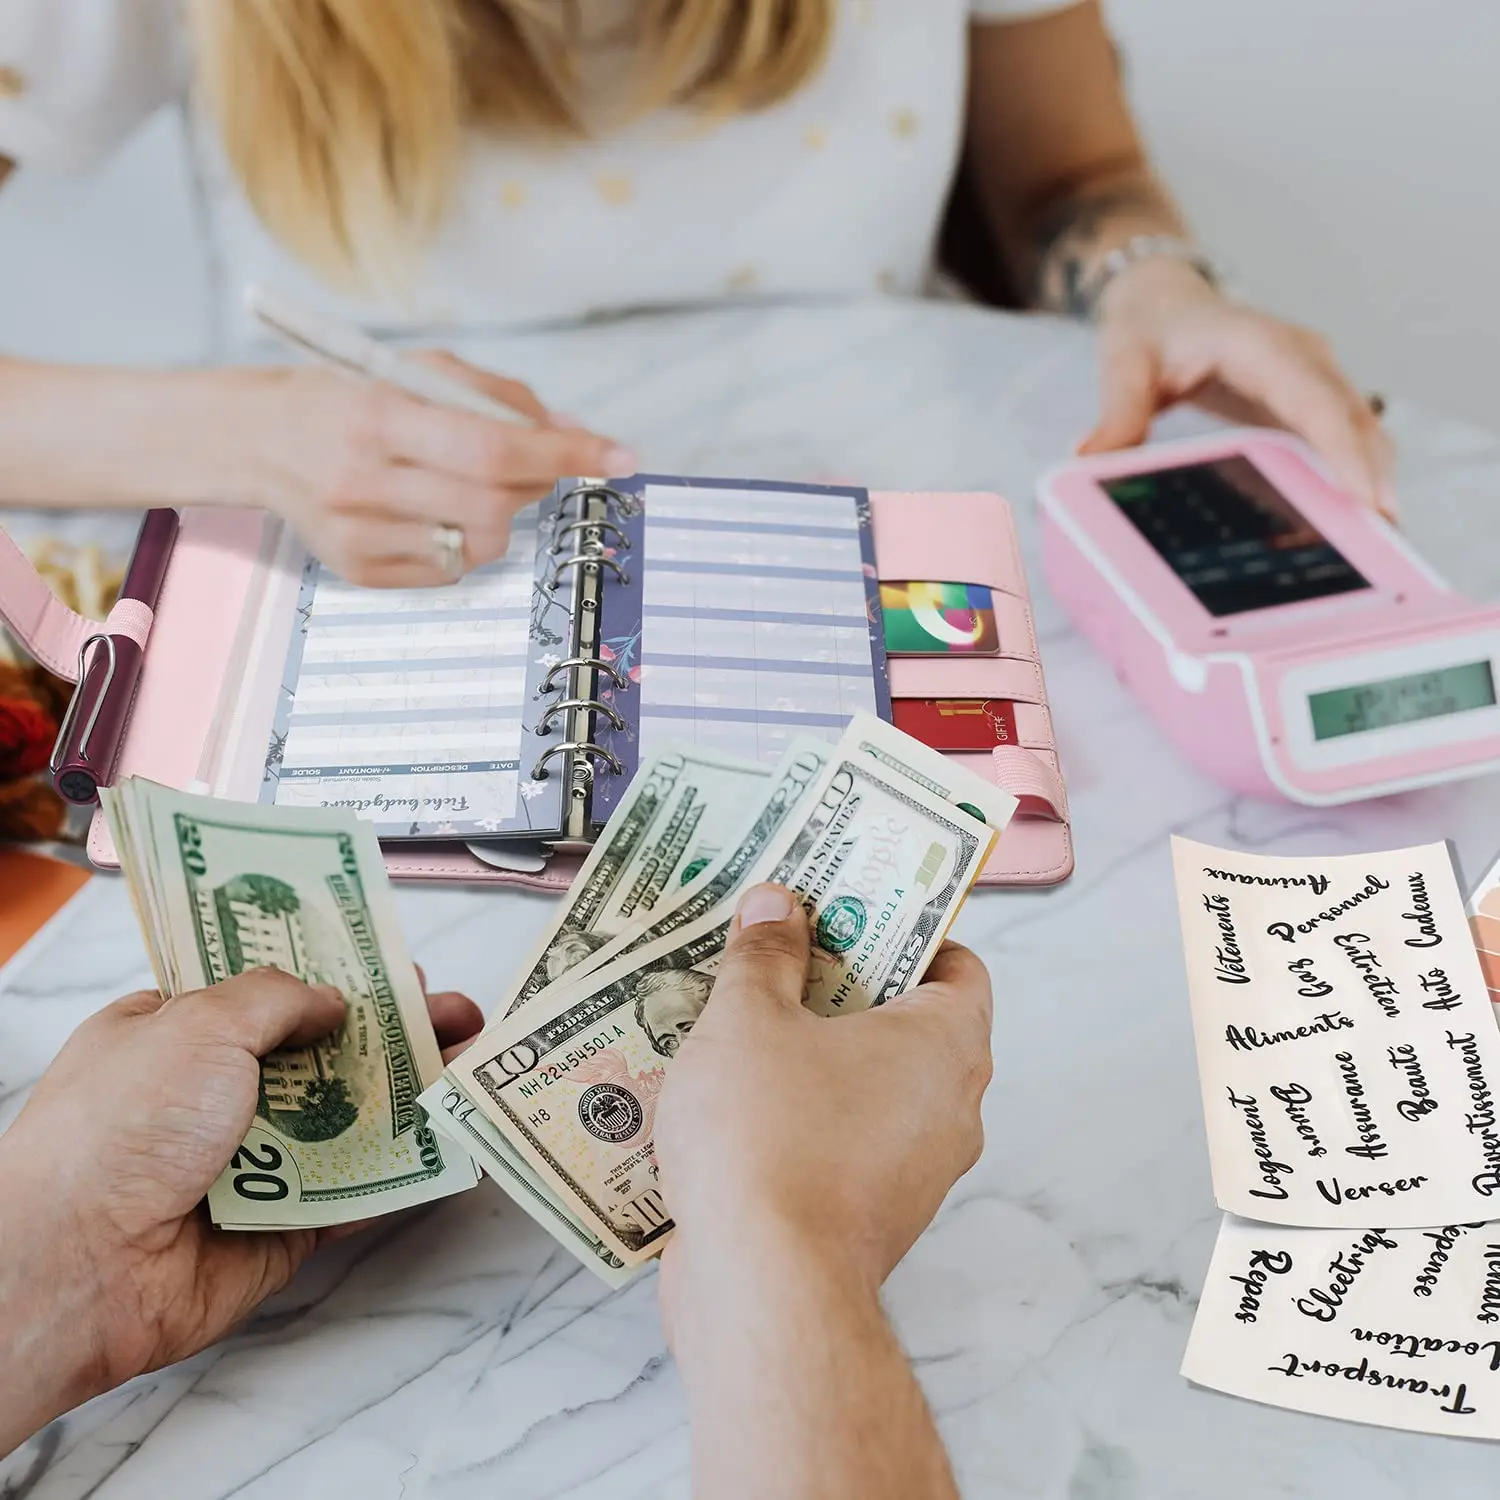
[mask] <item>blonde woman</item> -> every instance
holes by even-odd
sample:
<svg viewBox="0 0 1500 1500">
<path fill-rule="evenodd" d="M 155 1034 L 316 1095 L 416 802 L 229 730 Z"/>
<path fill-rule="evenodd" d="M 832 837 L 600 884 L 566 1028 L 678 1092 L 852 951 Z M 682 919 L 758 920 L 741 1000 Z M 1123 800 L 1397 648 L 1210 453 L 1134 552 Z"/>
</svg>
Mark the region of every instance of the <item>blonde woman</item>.
<svg viewBox="0 0 1500 1500">
<path fill-rule="evenodd" d="M 0 12 L 0 173 L 87 164 L 162 104 L 185 105 L 230 333 L 240 284 L 257 278 L 378 329 L 414 333 L 572 318 L 597 310 L 753 296 L 917 294 L 928 284 L 941 213 L 961 155 L 993 250 L 988 267 L 1035 306 L 1099 319 L 1102 331 L 1103 407 L 1093 449 L 1140 442 L 1160 407 L 1217 386 L 1308 435 L 1359 499 L 1388 505 L 1386 439 L 1319 339 L 1224 298 L 1144 157 L 1097 0 L 7 0 Z M 127 505 L 212 500 L 265 506 L 289 518 L 323 559 L 363 584 L 402 586 L 441 581 L 444 528 L 461 528 L 469 568 L 499 555 L 514 512 L 567 473 L 629 471 L 633 455 L 551 413 L 527 389 L 450 360 L 453 371 L 533 415 L 536 430 L 511 429 L 319 371 L 224 367 L 178 372 L 67 369 L 0 361 L 0 502 Z"/>
</svg>

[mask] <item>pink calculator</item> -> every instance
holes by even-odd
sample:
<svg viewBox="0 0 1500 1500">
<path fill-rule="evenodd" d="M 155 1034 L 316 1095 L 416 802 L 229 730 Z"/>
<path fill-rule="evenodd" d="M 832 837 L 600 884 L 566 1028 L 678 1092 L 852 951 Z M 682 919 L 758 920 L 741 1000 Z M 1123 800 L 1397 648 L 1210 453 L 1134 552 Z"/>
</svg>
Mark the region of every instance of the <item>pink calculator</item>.
<svg viewBox="0 0 1500 1500">
<path fill-rule="evenodd" d="M 1394 528 L 1336 490 L 1304 443 L 1279 432 L 1243 430 L 1067 463 L 1041 482 L 1043 556 L 1046 579 L 1069 613 L 1186 758 L 1229 788 L 1318 806 L 1348 802 L 1500 770 L 1500 608 L 1477 606 L 1448 588 Z"/>
</svg>

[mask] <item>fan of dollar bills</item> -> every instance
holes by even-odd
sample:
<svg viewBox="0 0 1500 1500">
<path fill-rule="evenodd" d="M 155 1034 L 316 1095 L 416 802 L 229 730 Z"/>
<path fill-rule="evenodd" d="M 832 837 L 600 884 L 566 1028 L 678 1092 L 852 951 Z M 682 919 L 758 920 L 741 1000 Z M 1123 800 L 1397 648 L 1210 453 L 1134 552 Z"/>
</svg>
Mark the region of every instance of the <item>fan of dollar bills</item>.
<svg viewBox="0 0 1500 1500">
<path fill-rule="evenodd" d="M 614 1285 L 660 1251 L 673 1225 L 657 1184 L 651 1122 L 667 1067 L 709 998 L 738 893 L 763 880 L 784 884 L 803 898 L 815 936 L 806 1005 L 830 1017 L 876 1006 L 919 982 L 1017 804 L 1012 797 L 870 715 L 857 714 L 839 745 L 799 738 L 773 768 L 686 745 L 665 749 L 642 765 L 540 942 L 491 1011 L 494 1019 L 462 1055 L 442 1070 L 414 971 L 403 949 L 375 838 L 349 815 L 220 803 L 126 780 L 105 804 L 161 986 L 172 994 L 266 962 L 342 989 L 351 999 L 350 1021 L 324 1045 L 268 1057 L 255 1127 L 208 1200 L 216 1224 L 237 1228 L 327 1224 L 430 1200 L 473 1184 L 476 1163 L 567 1248 Z"/>
</svg>

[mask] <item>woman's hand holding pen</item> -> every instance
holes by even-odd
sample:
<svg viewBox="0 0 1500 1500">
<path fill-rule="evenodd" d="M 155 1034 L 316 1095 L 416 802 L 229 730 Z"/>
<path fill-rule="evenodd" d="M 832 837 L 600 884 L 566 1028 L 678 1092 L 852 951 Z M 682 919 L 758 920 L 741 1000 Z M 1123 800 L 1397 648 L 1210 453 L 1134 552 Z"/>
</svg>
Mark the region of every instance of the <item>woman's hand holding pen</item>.
<svg viewBox="0 0 1500 1500">
<path fill-rule="evenodd" d="M 474 367 L 449 354 L 435 353 L 420 356 L 442 374 L 502 403 L 536 425 L 508 423 L 430 403 L 383 382 L 366 382 L 316 367 L 251 373 L 261 383 L 271 442 L 255 446 L 249 499 L 291 522 L 310 551 L 349 581 L 371 587 L 417 587 L 441 584 L 504 555 L 516 512 L 546 496 L 560 477 L 629 474 L 637 467 L 632 453 L 549 412 L 528 386 Z M 462 566 L 446 554 L 440 538 L 448 528 L 462 533 Z"/>
</svg>

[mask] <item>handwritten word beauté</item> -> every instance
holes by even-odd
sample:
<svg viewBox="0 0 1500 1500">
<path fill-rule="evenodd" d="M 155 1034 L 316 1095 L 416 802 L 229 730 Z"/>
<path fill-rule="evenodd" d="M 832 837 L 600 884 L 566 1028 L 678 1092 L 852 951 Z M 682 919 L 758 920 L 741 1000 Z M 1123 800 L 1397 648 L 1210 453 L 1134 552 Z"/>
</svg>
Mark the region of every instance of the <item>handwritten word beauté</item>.
<svg viewBox="0 0 1500 1500">
<path fill-rule="evenodd" d="M 1316 930 L 1319 925 L 1332 922 L 1382 891 L 1389 889 L 1389 883 L 1372 874 L 1367 876 L 1365 885 L 1345 901 L 1318 914 L 1299 924 L 1280 922 L 1271 924 L 1267 929 L 1268 934 L 1294 944 L 1298 935 L 1306 935 Z"/>
<path fill-rule="evenodd" d="M 1396 1107 L 1399 1114 L 1409 1122 L 1416 1122 L 1439 1108 L 1439 1101 L 1434 1097 L 1428 1085 L 1414 1044 L 1409 1043 L 1387 1048 L 1390 1065 L 1403 1076 L 1412 1097 L 1398 1100 Z"/>
</svg>

